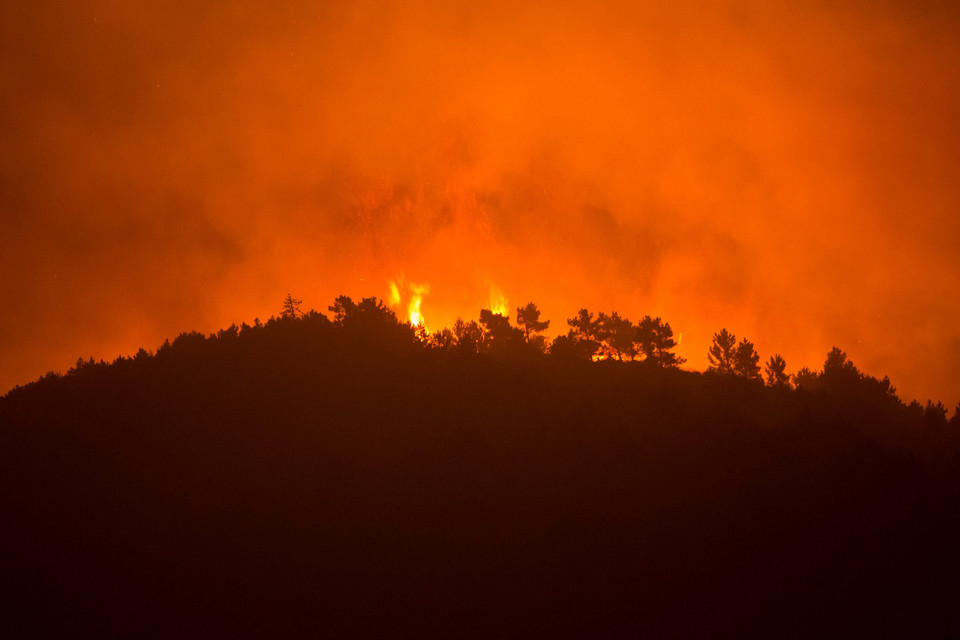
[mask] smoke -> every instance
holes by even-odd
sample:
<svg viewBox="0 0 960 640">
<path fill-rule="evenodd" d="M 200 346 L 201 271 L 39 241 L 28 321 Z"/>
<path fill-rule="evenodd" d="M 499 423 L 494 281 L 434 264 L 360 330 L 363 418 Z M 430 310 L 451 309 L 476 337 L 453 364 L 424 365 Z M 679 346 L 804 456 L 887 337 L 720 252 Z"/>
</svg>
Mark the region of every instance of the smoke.
<svg viewBox="0 0 960 640">
<path fill-rule="evenodd" d="M 391 279 L 430 284 L 421 309 L 430 328 L 477 315 L 495 286 L 515 307 L 535 300 L 558 331 L 581 306 L 629 316 L 662 315 L 683 337 L 681 349 L 692 367 L 703 367 L 711 334 L 723 327 L 754 340 L 763 357 L 780 351 L 791 369 L 819 365 L 835 343 L 869 374 L 888 374 L 904 396 L 956 401 L 960 377 L 960 159 L 957 11 L 950 3 L 789 3 L 785 6 L 749 2 L 607 3 L 587 8 L 577 3 L 403 3 L 105 2 L 42 2 L 0 8 L 0 77 L 9 97 L 0 108 L 5 153 L 0 158 L 0 299 L 6 312 L 0 320 L 1 389 L 68 366 L 79 356 L 115 357 L 191 329 L 208 330 L 277 313 L 287 291 L 322 311 L 337 294 L 388 297 Z"/>
</svg>

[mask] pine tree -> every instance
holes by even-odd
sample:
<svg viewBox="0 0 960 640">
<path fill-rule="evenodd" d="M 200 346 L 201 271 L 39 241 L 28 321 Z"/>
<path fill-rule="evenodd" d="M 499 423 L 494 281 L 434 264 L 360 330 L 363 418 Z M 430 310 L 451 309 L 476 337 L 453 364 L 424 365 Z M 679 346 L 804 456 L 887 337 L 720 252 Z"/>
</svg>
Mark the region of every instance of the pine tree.
<svg viewBox="0 0 960 640">
<path fill-rule="evenodd" d="M 292 294 L 288 294 L 282 304 L 282 310 L 281 317 L 286 318 L 297 318 L 303 315 L 300 309 L 300 305 L 302 304 L 302 300 L 293 298 Z"/>
<path fill-rule="evenodd" d="M 523 332 L 525 341 L 542 351 L 545 350 L 545 338 L 540 334 L 549 327 L 550 321 L 540 321 L 541 312 L 533 302 L 529 302 L 526 306 L 517 308 L 517 323 L 519 327 Z"/>
<path fill-rule="evenodd" d="M 662 321 L 660 317 L 652 318 L 648 314 L 637 325 L 634 339 L 640 351 L 644 354 L 646 361 L 653 362 L 662 367 L 673 368 L 678 367 L 686 360 L 672 352 L 678 343 L 673 339 L 673 331 L 669 324 Z"/>
<path fill-rule="evenodd" d="M 738 345 L 735 353 L 734 372 L 739 375 L 752 379 L 761 379 L 761 369 L 759 363 L 759 356 L 754 347 L 753 343 L 744 338 Z"/>
<path fill-rule="evenodd" d="M 770 357 L 765 366 L 766 380 L 767 384 L 771 386 L 776 386 L 780 387 L 787 386 L 790 376 L 785 373 L 786 363 L 781 354 L 775 354 Z"/>
<path fill-rule="evenodd" d="M 723 374 L 735 372 L 736 352 L 736 340 L 735 335 L 723 328 L 720 332 L 714 334 L 712 344 L 708 351 L 708 359 L 709 365 L 708 370 Z"/>
</svg>

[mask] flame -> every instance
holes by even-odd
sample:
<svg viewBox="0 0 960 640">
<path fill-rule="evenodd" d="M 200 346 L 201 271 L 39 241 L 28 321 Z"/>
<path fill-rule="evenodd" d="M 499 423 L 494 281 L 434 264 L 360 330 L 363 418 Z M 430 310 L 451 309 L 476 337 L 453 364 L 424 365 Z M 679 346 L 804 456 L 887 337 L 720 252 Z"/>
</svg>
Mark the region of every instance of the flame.
<svg viewBox="0 0 960 640">
<path fill-rule="evenodd" d="M 409 303 L 408 308 L 410 324 L 414 326 L 419 326 L 423 325 L 423 318 L 420 310 L 422 301 L 422 297 L 419 293 L 415 293 L 412 297 Z"/>
<path fill-rule="evenodd" d="M 390 302 L 391 306 L 398 306 L 401 301 L 401 297 L 400 292 L 398 286 L 395 281 L 389 281 L 390 295 Z"/>
<path fill-rule="evenodd" d="M 406 281 L 402 276 L 396 280 L 389 281 L 391 307 L 402 307 L 403 299 L 407 299 L 406 310 L 409 321 L 412 326 L 421 327 L 427 332 L 427 329 L 421 308 L 424 296 L 429 293 L 430 287 L 428 283 L 414 283 Z"/>
<path fill-rule="evenodd" d="M 493 285 L 490 285 L 490 309 L 493 313 L 509 317 L 509 305 L 508 300 L 504 295 L 502 291 Z"/>
</svg>

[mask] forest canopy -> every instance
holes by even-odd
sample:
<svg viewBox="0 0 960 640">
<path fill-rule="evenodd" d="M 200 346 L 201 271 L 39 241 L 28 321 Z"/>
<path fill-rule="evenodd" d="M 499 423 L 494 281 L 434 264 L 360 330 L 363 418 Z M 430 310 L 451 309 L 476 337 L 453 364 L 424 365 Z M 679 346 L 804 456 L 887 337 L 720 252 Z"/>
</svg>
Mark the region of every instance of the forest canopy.
<svg viewBox="0 0 960 640">
<path fill-rule="evenodd" d="M 440 636 L 468 625 L 480 635 L 496 635 L 503 615 L 525 635 L 597 632 L 701 637 L 720 628 L 737 637 L 788 625 L 803 637 L 844 629 L 909 635 L 919 627 L 943 630 L 953 624 L 960 486 L 960 423 L 940 404 L 902 403 L 888 380 L 865 375 L 838 347 L 828 352 L 821 369 L 790 372 L 776 353 L 763 365 L 751 341 L 724 328 L 716 332 L 708 371 L 684 371 L 667 320 L 646 315 L 636 323 L 618 313 L 579 309 L 551 342 L 543 336 L 549 322 L 531 301 L 509 316 L 482 308 L 477 319 L 428 333 L 375 298 L 337 297 L 325 313 L 306 309 L 290 294 L 276 316 L 206 334 L 190 332 L 112 363 L 81 359 L 66 375 L 48 375 L 0 397 L 0 508 L 7 515 L 0 555 L 12 591 L 13 628 L 62 635 L 79 627 L 93 635 L 135 635 L 146 620 L 161 636 L 180 636 L 191 620 L 231 634 L 282 629 L 289 635 L 350 635 L 360 627 L 376 635 L 402 627 Z"/>
<path fill-rule="evenodd" d="M 635 323 L 615 311 L 595 313 L 583 307 L 565 323 L 569 330 L 550 340 L 542 334 L 550 325 L 533 301 L 517 308 L 514 318 L 492 309 L 480 309 L 478 320 L 457 319 L 453 327 L 428 332 L 422 324 L 401 320 L 391 306 L 374 296 L 354 301 L 350 296 L 340 295 L 328 309 L 330 317 L 315 310 L 301 311 L 302 301 L 289 294 L 282 301 L 280 313 L 264 323 L 234 325 L 207 336 L 195 332 L 183 333 L 171 342 L 166 340 L 154 354 L 141 348 L 133 358 L 120 356 L 112 364 L 117 367 L 187 349 L 208 342 L 227 343 L 238 338 L 251 339 L 260 332 L 298 335 L 300 340 L 310 336 L 311 344 L 339 342 L 364 351 L 382 349 L 393 353 L 422 351 L 459 357 L 472 356 L 518 359 L 545 356 L 551 361 L 614 361 L 664 369 L 680 369 L 685 361 L 674 352 L 677 342 L 669 322 L 647 315 Z M 896 404 L 909 415 L 930 425 L 960 424 L 960 404 L 948 419 L 949 410 L 940 402 L 928 401 L 925 406 L 914 400 L 905 406 L 887 376 L 880 379 L 861 372 L 840 348 L 833 346 L 819 371 L 804 367 L 791 374 L 787 370 L 787 364 L 780 354 L 772 354 L 761 368 L 759 355 L 750 339 L 737 337 L 725 327 L 715 333 L 706 357 L 710 365 L 704 374 L 741 377 L 774 388 L 813 391 L 824 389 L 840 394 L 865 393 Z M 66 375 L 70 376 L 109 366 L 106 362 L 80 358 Z M 41 380 L 59 377 L 51 371 Z M 17 395 L 19 386 L 8 395 Z"/>
</svg>

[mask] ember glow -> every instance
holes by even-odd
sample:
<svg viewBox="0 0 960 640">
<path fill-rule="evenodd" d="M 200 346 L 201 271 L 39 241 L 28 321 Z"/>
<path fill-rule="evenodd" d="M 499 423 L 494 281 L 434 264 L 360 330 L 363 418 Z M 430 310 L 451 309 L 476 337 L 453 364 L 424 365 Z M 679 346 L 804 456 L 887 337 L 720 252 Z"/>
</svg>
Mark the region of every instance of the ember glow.
<svg viewBox="0 0 960 640">
<path fill-rule="evenodd" d="M 206 331 L 277 314 L 288 291 L 321 312 L 340 294 L 382 297 L 409 321 L 436 330 L 487 308 L 513 316 L 510 302 L 536 301 L 555 336 L 581 306 L 637 319 L 648 313 L 671 323 L 689 368 L 703 369 L 711 335 L 723 326 L 754 341 L 762 357 L 783 353 L 789 371 L 818 366 L 835 343 L 866 373 L 888 375 L 905 399 L 960 401 L 960 83 L 960 16 L 954 2 L 789 3 L 708 1 L 490 4 L 446 2 L 349 4 L 321 2 L 39 2 L 0 7 L 3 42 L 0 177 L 0 304 L 0 392 L 52 370 L 64 371 L 80 357 L 114 358 L 190 330 Z"/>
</svg>

